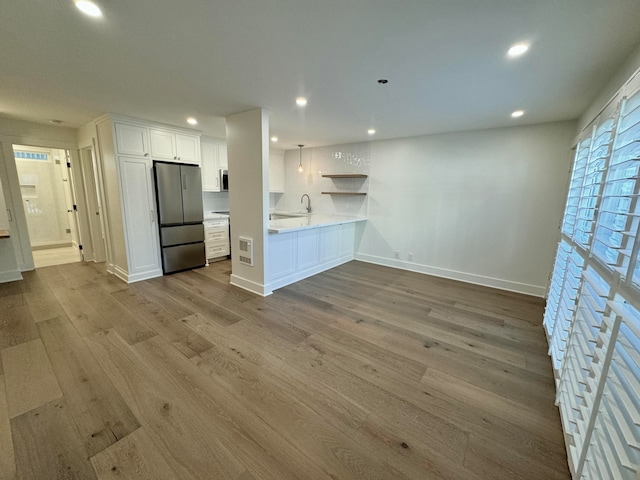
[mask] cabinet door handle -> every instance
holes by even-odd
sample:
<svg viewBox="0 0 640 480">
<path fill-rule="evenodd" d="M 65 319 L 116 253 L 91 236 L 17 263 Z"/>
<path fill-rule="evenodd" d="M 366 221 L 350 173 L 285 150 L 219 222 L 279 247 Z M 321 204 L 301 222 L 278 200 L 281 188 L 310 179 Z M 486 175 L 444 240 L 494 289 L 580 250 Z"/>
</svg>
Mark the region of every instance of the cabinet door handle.
<svg viewBox="0 0 640 480">
<path fill-rule="evenodd" d="M 144 156 L 147 157 L 149 156 L 149 153 L 144 153 Z"/>
<path fill-rule="evenodd" d="M 150 210 L 150 215 L 151 223 L 154 223 L 155 222 L 154 211 L 152 210 Z"/>
<path fill-rule="evenodd" d="M 13 221 L 12 216 L 11 210 L 10 209 L 6 209 L 8 218 L 8 221 L 11 222 Z"/>
<path fill-rule="evenodd" d="M 182 185 L 184 190 L 188 189 L 187 188 L 186 176 L 184 173 L 182 176 Z"/>
</svg>

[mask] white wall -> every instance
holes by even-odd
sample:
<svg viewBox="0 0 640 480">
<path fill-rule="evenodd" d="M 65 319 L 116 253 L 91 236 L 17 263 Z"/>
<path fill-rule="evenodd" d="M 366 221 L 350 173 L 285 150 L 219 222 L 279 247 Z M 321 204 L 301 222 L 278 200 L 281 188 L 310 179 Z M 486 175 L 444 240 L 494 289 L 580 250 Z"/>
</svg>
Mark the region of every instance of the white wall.
<svg viewBox="0 0 640 480">
<path fill-rule="evenodd" d="M 541 296 L 545 293 L 558 235 L 558 228 L 564 204 L 572 155 L 569 149 L 575 130 L 575 121 L 457 133 L 375 142 L 372 151 L 368 217 L 357 258 L 481 284 Z M 394 252 L 399 251 L 400 260 L 394 258 Z M 411 252 L 414 260 L 407 259 Z"/>
<path fill-rule="evenodd" d="M 333 191 L 342 190 L 367 192 L 369 179 L 339 179 L 323 178 L 321 174 L 334 173 L 354 173 L 369 174 L 371 161 L 371 142 L 313 148 L 303 148 L 302 155 L 303 173 L 298 172 L 298 166 L 300 162 L 300 150 L 285 151 L 285 194 L 271 194 L 271 211 L 306 212 L 307 199 L 302 204 L 301 199 L 303 194 L 309 194 L 313 212 L 332 213 L 366 216 L 367 208 L 367 196 L 343 196 L 322 194 L 321 191 Z"/>
<path fill-rule="evenodd" d="M 268 293 L 265 287 L 266 281 L 266 260 L 268 256 L 267 234 L 269 197 L 268 186 L 269 128 L 268 111 L 261 109 L 255 109 L 250 111 L 240 113 L 226 117 L 229 182 L 229 201 L 231 221 L 232 284 L 262 295 Z M 245 265 L 239 262 L 238 236 L 248 237 L 253 240 L 253 266 Z"/>
<path fill-rule="evenodd" d="M 229 192 L 203 192 L 203 207 L 205 215 L 209 212 L 220 211 L 229 211 Z"/>
<path fill-rule="evenodd" d="M 355 257 L 362 260 L 544 297 L 559 234 L 559 224 L 564 206 L 572 157 L 570 149 L 576 126 L 575 121 L 426 136 L 302 150 L 305 174 L 297 174 L 298 150 L 287 151 L 285 158 L 285 194 L 276 202 L 275 209 L 301 211 L 300 195 L 310 193 L 315 212 L 366 215 L 368 220 Z M 325 171 L 336 173 L 356 172 L 369 174 L 367 181 L 351 180 L 339 187 L 330 179 L 322 179 L 320 174 Z M 319 194 L 321 190 L 338 188 L 368 190 L 367 197 L 339 197 Z"/>
</svg>

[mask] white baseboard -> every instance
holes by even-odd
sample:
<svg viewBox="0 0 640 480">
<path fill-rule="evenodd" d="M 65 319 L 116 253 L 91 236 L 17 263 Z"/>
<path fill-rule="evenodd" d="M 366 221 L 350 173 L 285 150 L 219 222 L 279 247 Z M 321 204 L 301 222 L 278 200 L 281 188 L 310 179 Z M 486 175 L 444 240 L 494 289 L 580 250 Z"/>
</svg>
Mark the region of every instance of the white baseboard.
<svg viewBox="0 0 640 480">
<path fill-rule="evenodd" d="M 110 265 L 111 268 L 108 268 L 108 271 L 113 274 L 120 279 L 127 283 L 129 283 L 128 278 L 128 274 L 126 271 L 115 265 Z"/>
<path fill-rule="evenodd" d="M 162 271 L 153 270 L 155 271 L 146 272 L 138 274 L 130 275 L 127 276 L 127 283 L 133 283 L 141 281 L 159 277 L 164 276 Z"/>
<path fill-rule="evenodd" d="M 12 270 L 1 272 L 0 273 L 0 283 L 10 282 L 15 281 L 22 280 L 23 278 L 20 270 L 15 269 L 17 270 Z"/>
<path fill-rule="evenodd" d="M 230 279 L 230 284 L 248 291 L 264 297 L 270 295 L 273 291 L 266 286 L 244 278 L 234 274 L 231 274 Z"/>
<path fill-rule="evenodd" d="M 546 294 L 546 288 L 543 286 L 539 286 L 505 280 L 436 267 L 366 254 L 356 254 L 355 259 L 365 262 L 430 275 L 451 279 L 473 284 L 495 288 L 508 291 L 530 295 L 544 298 Z"/>
</svg>

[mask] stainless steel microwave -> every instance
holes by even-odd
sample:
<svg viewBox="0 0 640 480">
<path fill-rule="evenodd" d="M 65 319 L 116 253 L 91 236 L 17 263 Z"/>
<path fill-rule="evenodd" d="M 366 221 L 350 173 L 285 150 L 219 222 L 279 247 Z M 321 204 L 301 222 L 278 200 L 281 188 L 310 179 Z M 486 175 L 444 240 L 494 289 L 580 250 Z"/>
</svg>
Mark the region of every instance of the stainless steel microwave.
<svg viewBox="0 0 640 480">
<path fill-rule="evenodd" d="M 229 190 L 228 177 L 228 170 L 224 169 L 220 169 L 220 191 L 227 191 Z"/>
</svg>

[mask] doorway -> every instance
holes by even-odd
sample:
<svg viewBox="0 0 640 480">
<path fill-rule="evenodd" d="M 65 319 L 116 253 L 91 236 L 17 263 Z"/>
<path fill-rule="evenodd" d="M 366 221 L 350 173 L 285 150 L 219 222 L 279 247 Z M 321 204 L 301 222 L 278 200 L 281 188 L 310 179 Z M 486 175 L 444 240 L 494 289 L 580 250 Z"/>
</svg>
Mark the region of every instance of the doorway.
<svg viewBox="0 0 640 480">
<path fill-rule="evenodd" d="M 82 261 L 82 246 L 78 226 L 76 194 L 69 166 L 69 150 L 14 144 L 13 149 L 23 207 L 25 213 L 33 257 L 36 268 L 67 263 Z"/>
</svg>

